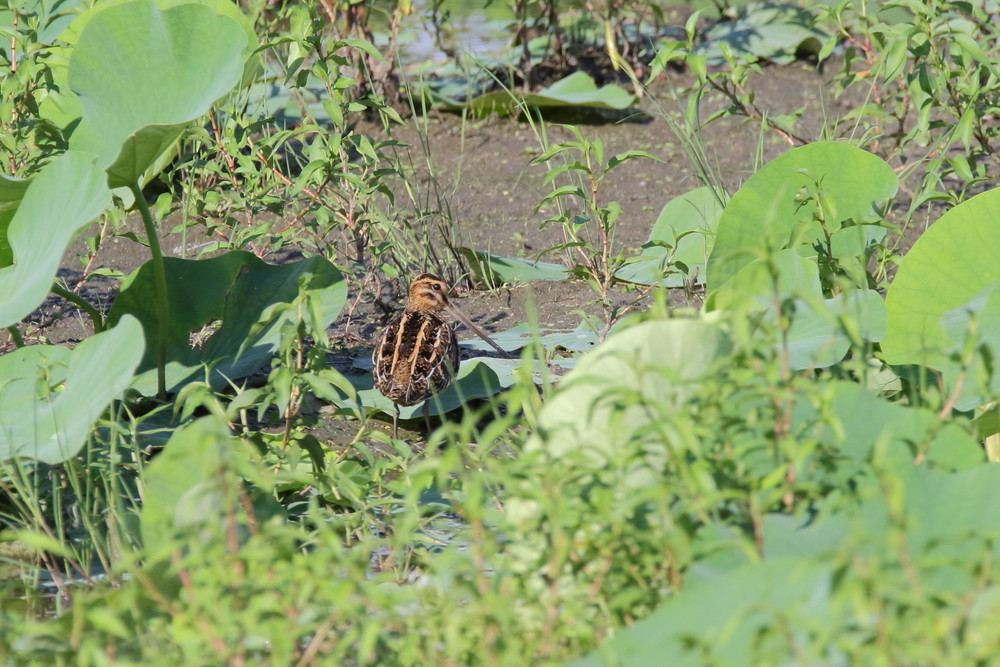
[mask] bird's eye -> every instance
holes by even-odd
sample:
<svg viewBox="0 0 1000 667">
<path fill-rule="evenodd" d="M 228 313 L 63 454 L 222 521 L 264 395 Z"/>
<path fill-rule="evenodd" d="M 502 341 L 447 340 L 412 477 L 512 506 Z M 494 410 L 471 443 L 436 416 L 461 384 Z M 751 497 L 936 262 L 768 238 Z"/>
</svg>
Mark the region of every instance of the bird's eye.
<svg viewBox="0 0 1000 667">
<path fill-rule="evenodd" d="M 432 289 L 434 289 L 436 291 L 440 291 L 441 289 L 441 285 L 437 283 L 433 283 L 435 284 L 432 284 Z"/>
</svg>

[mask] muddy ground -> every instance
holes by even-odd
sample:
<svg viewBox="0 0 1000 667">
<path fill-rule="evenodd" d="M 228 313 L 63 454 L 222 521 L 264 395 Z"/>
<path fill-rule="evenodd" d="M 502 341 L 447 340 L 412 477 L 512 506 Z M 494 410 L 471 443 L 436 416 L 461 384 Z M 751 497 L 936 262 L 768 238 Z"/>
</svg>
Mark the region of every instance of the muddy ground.
<svg viewBox="0 0 1000 667">
<path fill-rule="evenodd" d="M 551 187 L 543 184 L 545 167 L 530 164 L 541 149 L 530 124 L 510 119 L 464 120 L 455 114 L 433 113 L 393 129 L 394 138 L 411 145 L 400 154 L 416 187 L 430 187 L 432 177 L 448 196 L 459 243 L 502 255 L 530 258 L 564 240 L 558 227 L 539 228 L 547 213 L 534 208 Z M 690 74 L 669 72 L 642 101 L 634 115 L 614 121 L 593 117 L 573 118 L 573 123 L 587 136 L 604 140 L 606 156 L 634 148 L 654 154 L 660 161 L 634 159 L 611 172 L 599 196 L 620 202 L 624 212 L 618 223 L 616 242 L 637 254 L 665 203 L 702 183 L 666 118 L 678 116 L 679 109 L 670 92 L 690 86 Z M 488 331 L 500 331 L 521 323 L 534 311 L 542 328 L 572 328 L 580 322 L 580 310 L 598 313 L 593 290 L 583 281 L 538 282 L 486 292 L 459 293 L 457 302 Z M 797 132 L 809 140 L 819 139 L 822 126 L 850 110 L 858 99 L 834 99 L 830 83 L 836 64 L 818 71 L 814 64 L 804 62 L 766 68 L 751 81 L 757 104 L 773 116 L 805 108 Z M 760 129 L 758 124 L 731 118 L 717 121 L 705 128 L 701 138 L 711 165 L 731 193 L 762 163 L 791 148 L 777 133 Z M 57 297 L 51 297 L 22 327 L 28 340 L 72 344 L 93 333 L 88 317 Z M 106 240 L 93 263 L 127 274 L 148 259 L 148 249 L 119 235 Z M 362 300 L 351 314 L 352 343 L 343 352 L 346 361 L 367 354 L 366 341 L 371 341 L 385 318 L 384 310 Z M 110 277 L 87 281 L 81 294 L 104 311 L 109 308 L 117 282 Z M 60 275 L 73 287 L 82 275 L 83 239 L 66 251 Z M 167 233 L 161 243 L 166 255 L 181 255 L 182 237 Z M 571 136 L 564 128 L 548 126 L 550 143 Z M 192 249 L 205 240 L 190 229 L 185 242 Z M 707 99 L 705 112 L 725 103 L 721 96 Z M 346 323 L 346 315 L 331 327 L 331 334 L 338 337 Z M 363 125 L 360 130 L 384 137 L 380 125 Z M 425 134 L 431 160 L 420 152 L 420 134 Z M 0 335 L 0 350 L 10 348 L 6 332 Z M 177 222 L 169 217 L 160 228 L 167 231 Z M 691 297 L 677 294 L 671 298 L 677 304 Z M 139 220 L 130 218 L 128 225 L 140 230 Z M 541 259 L 559 262 L 557 253 Z M 392 289 L 383 295 L 391 303 Z"/>
</svg>

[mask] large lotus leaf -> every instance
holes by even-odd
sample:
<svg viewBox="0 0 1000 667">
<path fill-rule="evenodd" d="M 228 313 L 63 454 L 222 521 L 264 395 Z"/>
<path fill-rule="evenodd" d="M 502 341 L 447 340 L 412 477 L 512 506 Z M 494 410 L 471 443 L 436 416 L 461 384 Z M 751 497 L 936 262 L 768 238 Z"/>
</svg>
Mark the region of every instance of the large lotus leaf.
<svg viewBox="0 0 1000 667">
<path fill-rule="evenodd" d="M 84 113 L 69 142 L 72 148 L 97 153 L 100 163 L 107 168 L 110 187 L 125 187 L 136 183 L 143 174 L 180 135 L 187 123 L 203 115 L 217 99 L 225 96 L 242 78 L 247 35 L 240 23 L 201 4 L 179 4 L 161 11 L 153 0 L 134 0 L 107 7 L 86 16 L 69 58 L 68 77 L 69 87 L 79 96 Z"/>
<path fill-rule="evenodd" d="M 568 278 L 568 271 L 564 265 L 505 257 L 460 246 L 457 250 L 465 257 L 476 279 L 491 289 L 507 284 L 524 284 L 534 280 L 551 281 L 559 281 Z"/>
<path fill-rule="evenodd" d="M 718 289 L 708 294 L 705 305 L 707 310 L 750 309 L 773 308 L 774 304 L 788 298 L 816 299 L 822 296 L 818 265 L 812 259 L 804 257 L 794 249 L 786 249 L 774 253 L 766 258 L 757 259 L 746 264 L 729 280 Z"/>
<path fill-rule="evenodd" d="M 29 181 L 0 180 L 0 326 L 8 326 L 19 321 L 32 312 L 45 298 L 49 292 L 64 251 L 79 231 L 100 214 L 110 202 L 111 194 L 106 185 L 106 176 L 91 155 L 68 150 L 45 166 Z"/>
<path fill-rule="evenodd" d="M 891 467 L 919 459 L 947 469 L 964 470 L 984 462 L 983 449 L 960 427 L 952 423 L 941 425 L 936 414 L 929 410 L 894 404 L 879 398 L 858 384 L 849 382 L 833 382 L 827 388 L 822 405 L 804 401 L 796 403 L 792 418 L 794 430 L 814 439 L 860 466 L 867 466 L 875 455 Z M 840 474 L 847 476 L 841 469 Z"/>
<path fill-rule="evenodd" d="M 768 163 L 748 179 L 727 205 L 719 221 L 715 242 L 707 266 L 707 282 L 709 294 L 717 290 L 748 264 L 786 248 L 793 248 L 815 256 L 813 245 L 826 242 L 819 220 L 824 220 L 828 232 L 839 237 L 832 254 L 839 259 L 859 261 L 855 253 L 884 236 L 885 229 L 871 224 L 882 219 L 876 207 L 896 193 L 898 181 L 890 166 L 882 159 L 845 143 L 833 142 L 818 142 L 791 150 Z M 816 204 L 822 202 L 822 211 Z"/>
<path fill-rule="evenodd" d="M 881 345 L 886 361 L 892 364 L 917 364 L 938 368 L 944 366 L 953 343 L 942 325 L 942 318 L 949 311 L 965 306 L 991 285 L 1000 280 L 1000 265 L 995 250 L 1000 244 L 1000 189 L 995 188 L 961 203 L 940 217 L 916 242 L 904 258 L 886 296 L 887 318 L 887 333 Z"/>
<path fill-rule="evenodd" d="M 88 22 L 96 14 L 135 0 L 104 0 L 75 17 L 68 13 L 60 16 L 73 22 L 67 26 L 64 20 L 53 23 L 66 28 L 58 36 L 58 44 L 50 49 L 52 56 L 48 61 L 54 86 L 48 89 L 39 106 L 39 115 L 60 127 L 68 128 L 81 117 L 83 110 L 78 96 L 68 85 L 67 64 L 69 56 Z M 219 14 L 239 22 L 247 36 L 247 43 L 244 49 L 244 69 L 242 85 L 249 85 L 259 69 L 259 59 L 254 54 L 258 41 L 254 32 L 252 20 L 229 0 L 157 0 L 156 5 L 162 10 L 180 4 L 198 4 L 207 6 Z M 60 9 L 64 10 L 70 6 L 82 4 L 79 0 L 60 4 Z"/>
<path fill-rule="evenodd" d="M 948 358 L 940 368 L 949 394 L 958 389 L 959 396 L 956 400 L 956 408 L 965 411 L 993 402 L 1000 393 L 1000 373 L 997 369 L 995 361 L 1000 354 L 1000 279 L 990 285 L 968 303 L 960 307 L 947 311 L 941 318 L 942 328 L 954 344 L 946 351 Z"/>
<path fill-rule="evenodd" d="M 875 581 L 906 590 L 914 577 L 921 583 L 921 598 L 937 600 L 938 617 L 921 620 L 948 626 L 958 614 L 963 614 L 964 631 L 974 637 L 994 621 L 989 602 L 994 592 L 977 584 L 971 563 L 990 562 L 996 558 L 1000 534 L 1000 514 L 983 510 L 1000 489 L 1000 467 L 982 466 L 960 473 L 944 473 L 910 465 L 897 469 L 892 502 L 868 484 L 874 498 L 833 513 L 821 512 L 805 521 L 770 515 L 763 522 L 764 561 L 748 562 L 744 551 L 736 555 L 734 568 L 721 572 L 710 568 L 703 577 L 694 565 L 684 588 L 650 616 L 617 634 L 586 658 L 569 663 L 578 667 L 608 664 L 627 666 L 656 664 L 685 665 L 721 664 L 730 665 L 781 664 L 799 662 L 822 664 L 847 662 L 835 638 L 854 634 L 854 642 L 879 635 L 879 615 L 857 614 L 851 598 Z M 895 513 L 906 528 L 906 547 L 899 546 L 891 518 Z M 907 568 L 901 568 L 896 553 L 907 553 Z"/>
<path fill-rule="evenodd" d="M 672 200 L 664 206 L 655 223 L 647 244 L 637 258 L 617 271 L 614 277 L 619 280 L 647 285 L 655 283 L 667 287 L 681 287 L 693 277 L 695 285 L 705 283 L 706 264 L 714 243 L 715 230 L 723 210 L 723 206 L 714 190 L 708 187 L 702 187 L 690 191 Z M 663 275 L 670 267 L 667 263 L 671 260 L 675 270 Z M 659 243 L 664 243 L 673 248 L 671 259 L 671 251 Z"/>
<path fill-rule="evenodd" d="M 791 4 L 776 2 L 751 2 L 738 10 L 737 16 L 733 20 L 721 21 L 710 28 L 702 35 L 703 40 L 696 48 L 696 52 L 706 54 L 709 64 L 720 65 L 725 63 L 723 48 L 739 59 L 753 59 L 762 58 L 783 64 L 794 62 L 797 54 L 803 51 L 816 54 L 822 45 L 830 36 L 816 26 L 816 17 L 807 10 Z"/>
<path fill-rule="evenodd" d="M 235 251 L 211 259 L 197 260 L 165 258 L 169 312 L 165 330 L 167 345 L 167 388 L 173 390 L 204 373 L 204 365 L 212 366 L 211 381 L 215 386 L 223 386 L 228 378 L 244 377 L 258 369 L 269 360 L 280 340 L 282 326 L 298 317 L 313 317 L 313 327 L 327 327 L 338 314 L 346 301 L 346 285 L 340 272 L 327 260 L 317 257 L 281 265 L 269 265 L 249 252 Z M 159 315 L 152 263 L 145 263 L 125 281 L 108 315 L 111 324 L 127 313 L 141 320 L 147 339 L 147 348 L 140 370 L 145 371 L 132 386 L 147 396 L 156 392 L 155 366 L 159 339 Z M 310 308 L 302 314 L 286 306 L 307 295 Z M 207 341 L 202 346 L 192 345 L 191 336 L 206 328 Z M 219 322 L 220 326 L 213 333 L 210 328 Z"/>
<path fill-rule="evenodd" d="M 13 252 L 8 235 L 10 224 L 32 179 L 21 179 L 0 174 L 0 267 L 6 267 L 13 264 Z"/>
<path fill-rule="evenodd" d="M 678 320 L 644 322 L 611 336 L 594 351 L 582 357 L 574 369 L 564 377 L 557 392 L 547 401 L 538 418 L 537 433 L 525 446 L 529 449 L 543 448 L 554 457 L 573 455 L 582 462 L 601 467 L 627 444 L 640 437 L 650 440 L 650 452 L 661 451 L 663 443 L 655 429 L 647 428 L 658 410 L 680 410 L 694 387 L 713 370 L 718 360 L 730 351 L 730 342 L 719 327 L 701 320 Z"/>
<path fill-rule="evenodd" d="M 127 387 L 140 360 L 144 344 L 140 325 L 134 318 L 126 317 L 115 327 L 85 340 L 72 350 L 59 346 L 28 346 L 0 357 L 0 461 L 15 457 L 30 457 L 53 465 L 76 455 L 85 442 L 95 421 L 111 402 Z"/>
<path fill-rule="evenodd" d="M 470 109 L 480 118 L 494 113 L 509 114 L 520 104 L 535 108 L 584 108 L 614 110 L 624 110 L 633 106 L 639 101 L 635 95 L 614 84 L 609 84 L 598 88 L 593 79 L 583 71 L 577 71 L 538 92 L 509 91 L 505 90 L 489 92 L 464 101 L 446 97 L 427 88 L 422 92 L 430 97 L 438 107 L 450 110 Z"/>
<path fill-rule="evenodd" d="M 885 307 L 881 295 L 873 290 L 849 290 L 829 299 L 795 299 L 785 312 L 790 321 L 785 338 L 789 367 L 794 370 L 820 368 L 826 368 L 842 360 L 850 348 L 852 338 L 878 342 L 885 333 Z M 773 324 L 777 319 L 774 308 L 769 308 L 765 318 Z"/>
</svg>

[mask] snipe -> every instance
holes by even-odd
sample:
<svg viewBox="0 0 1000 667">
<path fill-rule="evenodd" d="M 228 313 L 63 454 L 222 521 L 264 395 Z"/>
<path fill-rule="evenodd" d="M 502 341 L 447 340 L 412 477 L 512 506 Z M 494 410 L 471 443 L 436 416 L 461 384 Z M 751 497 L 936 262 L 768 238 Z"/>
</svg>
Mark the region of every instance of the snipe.
<svg viewBox="0 0 1000 667">
<path fill-rule="evenodd" d="M 506 352 L 447 299 L 448 285 L 439 277 L 425 273 L 414 278 L 409 287 L 408 296 L 404 310 L 393 318 L 378 337 L 372 354 L 374 385 L 379 391 L 393 402 L 393 438 L 398 437 L 399 406 L 411 406 L 425 400 L 424 417 L 429 424 L 427 399 L 450 386 L 459 367 L 459 348 L 452 325 L 439 315 L 446 312 L 454 317 L 507 358 Z"/>
</svg>

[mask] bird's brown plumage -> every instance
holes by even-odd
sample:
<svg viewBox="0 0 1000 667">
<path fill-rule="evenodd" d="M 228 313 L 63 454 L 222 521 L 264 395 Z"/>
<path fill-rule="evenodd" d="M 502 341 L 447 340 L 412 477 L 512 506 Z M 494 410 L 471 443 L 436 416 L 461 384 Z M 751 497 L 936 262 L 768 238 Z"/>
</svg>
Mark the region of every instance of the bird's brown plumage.
<svg viewBox="0 0 1000 667">
<path fill-rule="evenodd" d="M 407 406 L 413 405 L 447 388 L 451 383 L 459 365 L 459 350 L 452 326 L 438 315 L 447 305 L 446 287 L 441 280 L 430 274 L 422 274 L 412 282 L 405 310 L 391 320 L 378 339 L 372 356 L 375 387 L 396 404 Z"/>
<path fill-rule="evenodd" d="M 425 273 L 419 275 L 411 282 L 404 310 L 393 318 L 378 337 L 372 355 L 374 386 L 394 403 L 394 438 L 397 434 L 398 406 L 414 405 L 448 388 L 458 371 L 460 361 L 458 343 L 452 325 L 439 315 L 446 311 L 453 315 L 507 358 L 506 353 L 466 316 L 448 301 L 448 285 L 436 275 Z"/>
</svg>

